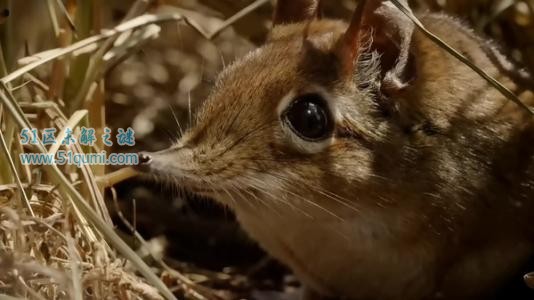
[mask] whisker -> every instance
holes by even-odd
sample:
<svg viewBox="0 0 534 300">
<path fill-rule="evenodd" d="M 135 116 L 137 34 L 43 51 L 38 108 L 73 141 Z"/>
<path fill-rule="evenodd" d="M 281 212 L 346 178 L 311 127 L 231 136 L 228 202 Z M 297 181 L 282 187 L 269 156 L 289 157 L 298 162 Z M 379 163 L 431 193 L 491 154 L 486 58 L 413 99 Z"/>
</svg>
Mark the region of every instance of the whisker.
<svg viewBox="0 0 534 300">
<path fill-rule="evenodd" d="M 297 181 L 300 183 L 305 185 L 312 190 L 317 192 L 324 196 L 325 196 L 334 201 L 360 214 L 361 210 L 350 203 L 354 202 L 337 194 L 321 188 L 317 186 L 312 185 L 305 180 L 299 177 L 295 177 L 291 178 L 266 170 L 262 170 L 250 168 L 257 172 L 270 175 L 276 177 L 284 182 L 288 182 Z"/>
<path fill-rule="evenodd" d="M 175 133 L 165 128 L 162 132 L 166 135 L 167 135 L 168 139 L 169 139 L 169 143 L 172 144 L 176 142 L 177 138 Z"/>
<path fill-rule="evenodd" d="M 215 193 L 213 194 L 218 194 L 218 190 L 219 191 L 222 189 L 223 192 L 229 196 L 229 200 L 232 201 L 233 205 L 238 205 L 238 203 L 235 199 L 227 189 L 220 185 L 216 185 L 210 180 L 203 178 L 202 181 L 206 182 L 210 187 L 210 189 Z"/>
<path fill-rule="evenodd" d="M 190 129 L 191 127 L 192 125 L 193 127 L 192 120 L 192 116 L 191 99 L 191 91 L 189 91 L 188 94 L 188 125 Z"/>
<path fill-rule="evenodd" d="M 169 108 L 170 109 L 177 126 L 180 133 L 180 136 L 183 136 L 183 130 L 178 119 L 176 114 L 171 104 L 170 103 L 168 104 Z"/>
<path fill-rule="evenodd" d="M 259 185 L 252 182 L 249 182 L 249 186 L 268 196 L 274 201 L 279 202 L 286 205 L 295 211 L 297 211 L 301 213 L 305 216 L 313 219 L 313 216 L 309 214 L 303 210 L 294 205 L 289 201 L 285 200 L 285 199 L 277 197 L 273 194 L 269 192 L 267 188 L 261 187 L 263 186 L 260 185 L 265 183 L 260 181 Z M 257 179 L 252 177 L 243 177 L 249 180 L 257 181 Z"/>
<path fill-rule="evenodd" d="M 283 204 L 287 205 L 293 209 L 312 219 L 314 217 L 308 214 L 303 210 L 291 204 L 290 201 L 284 200 L 269 193 L 264 193 L 264 195 L 268 196 L 274 200 L 275 201 L 280 202 Z M 331 231 L 335 234 L 340 236 L 348 241 L 350 241 L 350 237 L 345 233 L 341 231 L 336 227 L 331 227 L 329 223 L 325 224 L 326 228 L 330 231 Z M 266 189 L 262 187 L 257 185 L 254 183 L 248 182 L 248 186 L 257 190 L 260 192 L 265 192 Z M 342 219 L 341 220 L 342 222 L 346 222 L 346 220 Z M 290 192 L 286 190 L 282 191 L 288 192 Z"/>
<path fill-rule="evenodd" d="M 221 50 L 218 47 L 216 48 L 218 53 L 220 57 L 221 62 L 223 67 L 223 70 L 226 69 L 226 65 L 227 67 L 224 56 Z"/>
<path fill-rule="evenodd" d="M 281 214 L 277 209 L 276 211 L 275 206 L 270 206 L 268 201 L 266 201 L 260 197 L 259 197 L 250 191 L 246 190 L 248 189 L 243 189 L 237 188 L 235 184 L 231 185 L 235 188 L 235 192 L 240 196 L 243 201 L 248 201 L 248 199 L 240 192 L 242 191 L 248 194 L 255 200 L 261 204 L 266 207 L 266 209 L 272 210 L 273 212 L 279 216 L 281 216 Z"/>
<path fill-rule="evenodd" d="M 282 190 L 282 191 L 295 197 L 314 207 L 315 207 L 332 216 L 342 221 L 346 221 L 344 219 L 332 211 L 324 207 L 319 204 L 293 192 L 283 186 L 284 182 L 280 183 L 279 184 L 279 185 Z M 305 212 L 302 212 L 307 216 L 313 218 L 313 216 Z M 256 181 L 258 180 L 258 179 L 251 177 L 249 178 Z M 265 183 L 260 181 L 260 185 Z"/>
</svg>

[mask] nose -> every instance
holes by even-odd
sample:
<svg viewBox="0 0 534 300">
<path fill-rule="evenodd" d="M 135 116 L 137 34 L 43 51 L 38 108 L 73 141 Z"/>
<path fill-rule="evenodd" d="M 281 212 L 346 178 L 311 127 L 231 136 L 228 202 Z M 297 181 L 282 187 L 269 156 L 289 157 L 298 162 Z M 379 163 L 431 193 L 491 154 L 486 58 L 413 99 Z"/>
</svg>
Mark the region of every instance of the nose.
<svg viewBox="0 0 534 300">
<path fill-rule="evenodd" d="M 151 163 L 152 159 L 151 155 L 145 152 L 140 152 L 138 153 L 139 161 L 139 165 L 146 165 Z"/>
<path fill-rule="evenodd" d="M 150 170 L 150 165 L 152 160 L 152 156 L 149 154 L 145 152 L 139 152 L 138 155 L 138 163 L 134 168 L 142 172 L 149 172 Z"/>
</svg>

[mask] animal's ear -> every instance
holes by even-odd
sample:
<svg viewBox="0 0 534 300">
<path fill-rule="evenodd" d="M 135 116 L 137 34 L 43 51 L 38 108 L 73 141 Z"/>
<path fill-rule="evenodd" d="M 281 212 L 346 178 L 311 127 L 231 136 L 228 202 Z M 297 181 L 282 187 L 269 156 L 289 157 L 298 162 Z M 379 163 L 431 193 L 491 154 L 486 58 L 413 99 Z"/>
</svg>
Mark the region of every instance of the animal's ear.
<svg viewBox="0 0 534 300">
<path fill-rule="evenodd" d="M 317 17 L 318 15 L 320 0 L 276 0 L 276 6 L 274 11 L 273 22 L 273 26 L 281 24 L 285 24 L 301 22 L 312 19 Z"/>
<path fill-rule="evenodd" d="M 410 53 L 411 42 L 414 29 L 414 23 L 389 1 L 381 0 L 360 0 L 347 30 L 339 41 L 336 50 L 342 65 L 343 76 L 352 77 L 359 60 L 365 52 L 376 51 L 380 57 L 380 67 L 382 75 L 381 89 L 389 93 L 394 93 L 405 88 L 415 76 L 415 70 Z M 398 0 L 402 4 L 408 9 L 407 0 Z"/>
</svg>

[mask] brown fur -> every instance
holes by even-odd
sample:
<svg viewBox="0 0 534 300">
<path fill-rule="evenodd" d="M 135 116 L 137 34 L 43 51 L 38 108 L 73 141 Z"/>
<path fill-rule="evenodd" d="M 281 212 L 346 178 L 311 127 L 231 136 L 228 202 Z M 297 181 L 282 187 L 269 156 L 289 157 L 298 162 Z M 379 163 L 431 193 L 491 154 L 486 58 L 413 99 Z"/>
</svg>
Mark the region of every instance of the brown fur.
<svg viewBox="0 0 534 300">
<path fill-rule="evenodd" d="M 305 23 L 276 26 L 268 43 L 223 71 L 211 95 L 198 115 L 197 125 L 190 129 L 175 147 L 152 155 L 151 172 L 165 176 L 184 188 L 210 196 L 232 208 L 246 231 L 272 255 L 291 267 L 304 284 L 319 294 L 354 299 L 483 299 L 513 275 L 533 253 L 534 181 L 534 121 L 514 104 L 506 99 L 476 74 L 416 31 L 411 44 L 416 76 L 403 91 L 378 99 L 380 71 L 376 56 L 363 52 L 352 80 L 341 79 L 343 66 L 336 55 L 336 46 L 347 28 L 344 22 L 324 20 L 309 23 L 308 43 L 302 42 Z M 279 107 L 289 93 L 299 94 L 318 90 L 326 94 L 336 117 L 335 134 L 327 143 L 310 152 L 291 141 L 280 125 Z M 512 80 L 502 74 L 485 54 L 482 43 L 468 29 L 450 17 L 431 14 L 420 17 L 428 28 L 514 90 Z M 523 92 L 521 96 L 526 103 L 534 103 L 532 92 Z"/>
</svg>

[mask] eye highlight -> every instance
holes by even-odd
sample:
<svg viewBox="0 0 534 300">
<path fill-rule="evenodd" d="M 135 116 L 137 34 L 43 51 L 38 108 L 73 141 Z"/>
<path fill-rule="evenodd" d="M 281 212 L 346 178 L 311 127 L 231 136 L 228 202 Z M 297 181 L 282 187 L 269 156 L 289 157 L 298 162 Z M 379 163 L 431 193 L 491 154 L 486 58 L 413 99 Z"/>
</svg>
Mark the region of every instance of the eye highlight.
<svg viewBox="0 0 534 300">
<path fill-rule="evenodd" d="M 291 129 L 296 135 L 305 140 L 310 141 L 320 141 L 329 137 L 332 133 L 334 129 L 334 123 L 332 119 L 332 115 L 326 102 L 321 95 L 312 93 L 302 95 L 294 99 L 292 103 L 287 108 L 282 115 L 282 119 Z"/>
</svg>

